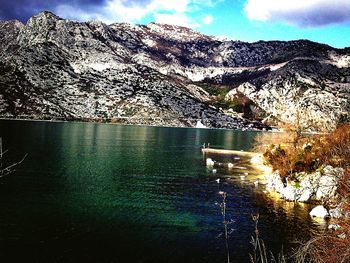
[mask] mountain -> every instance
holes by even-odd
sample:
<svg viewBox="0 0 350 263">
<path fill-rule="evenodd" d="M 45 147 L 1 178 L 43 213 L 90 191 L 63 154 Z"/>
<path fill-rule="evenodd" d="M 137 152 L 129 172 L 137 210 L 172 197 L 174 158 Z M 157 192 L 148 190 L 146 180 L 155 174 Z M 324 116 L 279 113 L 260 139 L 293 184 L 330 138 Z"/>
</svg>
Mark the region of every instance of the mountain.
<svg viewBox="0 0 350 263">
<path fill-rule="evenodd" d="M 49 12 L 43 12 L 31 18 L 25 26 L 18 21 L 0 21 L 0 115 L 4 117 L 21 117 L 55 119 L 106 120 L 123 123 L 180 126 L 194 126 L 199 119 L 207 127 L 230 128 L 262 128 L 261 119 L 268 116 L 287 122 L 297 122 L 316 129 L 328 129 L 349 118 L 350 70 L 350 49 L 339 49 L 305 40 L 284 42 L 276 41 L 249 43 L 237 41 L 221 41 L 214 37 L 204 35 L 189 28 L 152 23 L 147 25 L 133 25 L 124 23 L 107 25 L 101 22 L 80 22 L 64 20 Z"/>
</svg>

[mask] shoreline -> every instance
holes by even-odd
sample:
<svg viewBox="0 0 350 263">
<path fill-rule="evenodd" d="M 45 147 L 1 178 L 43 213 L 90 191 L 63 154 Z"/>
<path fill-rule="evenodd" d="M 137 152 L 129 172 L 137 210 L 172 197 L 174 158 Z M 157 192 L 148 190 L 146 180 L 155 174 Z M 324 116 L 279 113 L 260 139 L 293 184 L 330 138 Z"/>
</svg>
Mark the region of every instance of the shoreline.
<svg viewBox="0 0 350 263">
<path fill-rule="evenodd" d="M 323 224 L 329 220 L 339 219 L 344 216 L 341 208 L 341 203 L 338 202 L 332 205 L 327 204 L 327 200 L 330 200 L 336 197 L 336 192 L 338 181 L 333 178 L 331 184 L 330 181 L 322 182 L 322 178 L 328 178 L 333 177 L 326 172 L 319 175 L 319 179 L 317 182 L 318 188 L 314 197 L 308 195 L 310 190 L 306 187 L 300 190 L 300 194 L 296 192 L 300 189 L 294 184 L 290 184 L 287 180 L 287 184 L 285 187 L 284 185 L 279 177 L 279 172 L 273 171 L 271 166 L 259 162 L 257 163 L 251 162 L 257 170 L 262 171 L 260 178 L 264 180 L 262 183 L 265 188 L 264 193 L 275 201 L 282 201 L 288 203 L 296 203 L 313 207 L 308 211 L 311 218 L 317 221 L 321 224 Z M 337 167 L 326 166 L 322 169 L 326 170 L 337 171 Z M 305 175 L 304 180 L 308 180 L 314 176 L 313 172 Z M 302 201 L 303 196 L 308 196 L 308 198 Z M 321 193 L 321 197 L 316 197 L 319 192 Z M 257 155 L 263 161 L 262 155 Z M 296 200 L 296 196 L 299 196 L 300 200 Z"/>
<path fill-rule="evenodd" d="M 59 123 L 82 123 L 97 124 L 114 125 L 131 126 L 146 127 L 169 128 L 195 129 L 202 130 L 220 130 L 235 131 L 258 132 L 279 132 L 279 130 L 274 130 L 276 129 L 271 130 L 253 129 L 249 128 L 241 129 L 217 128 L 212 128 L 208 127 L 202 128 L 181 126 L 159 125 L 145 124 L 117 123 L 119 122 L 104 121 L 101 119 L 95 121 L 93 120 L 85 120 L 87 121 L 80 119 L 69 120 L 65 120 L 53 119 L 55 120 L 41 119 L 19 118 L 12 118 L 0 117 L 0 121 L 22 121 L 31 122 L 29 121 L 36 122 Z"/>
</svg>

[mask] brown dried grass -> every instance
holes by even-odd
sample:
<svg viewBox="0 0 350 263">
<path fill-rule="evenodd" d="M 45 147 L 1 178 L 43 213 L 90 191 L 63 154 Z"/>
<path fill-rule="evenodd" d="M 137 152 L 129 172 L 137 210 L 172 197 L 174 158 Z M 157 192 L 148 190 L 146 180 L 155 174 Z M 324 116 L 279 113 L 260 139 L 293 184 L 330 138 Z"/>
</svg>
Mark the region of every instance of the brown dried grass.
<svg viewBox="0 0 350 263">
<path fill-rule="evenodd" d="M 281 133 L 267 133 L 257 136 L 254 150 L 257 151 L 264 152 L 264 156 L 267 163 L 272 166 L 273 170 L 278 170 L 283 179 L 293 176 L 294 173 L 301 172 L 313 172 L 323 165 L 331 165 L 335 167 L 345 167 L 349 166 L 350 160 L 350 124 L 344 124 L 331 133 L 324 135 L 319 135 L 304 137 L 301 134 L 290 128 Z"/>
</svg>

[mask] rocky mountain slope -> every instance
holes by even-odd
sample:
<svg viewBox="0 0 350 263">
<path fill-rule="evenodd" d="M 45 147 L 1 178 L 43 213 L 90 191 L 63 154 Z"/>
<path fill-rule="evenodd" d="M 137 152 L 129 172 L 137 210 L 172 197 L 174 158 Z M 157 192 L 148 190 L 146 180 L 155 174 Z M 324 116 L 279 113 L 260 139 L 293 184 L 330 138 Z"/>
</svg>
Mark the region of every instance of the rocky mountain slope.
<svg viewBox="0 0 350 263">
<path fill-rule="evenodd" d="M 17 117 L 80 119 L 94 120 L 103 119 L 129 123 L 181 126 L 194 126 L 198 120 L 210 127 L 241 128 L 263 127 L 258 123 L 244 118 L 257 116 L 246 112 L 253 112 L 258 108 L 261 117 L 271 115 L 283 121 L 298 122 L 321 129 L 335 126 L 338 121 L 349 117 L 350 82 L 350 49 L 342 50 L 304 40 L 285 42 L 278 41 L 247 43 L 236 41 L 221 41 L 184 27 L 156 24 L 142 25 L 118 24 L 106 25 L 100 22 L 78 22 L 61 19 L 48 11 L 33 17 L 24 25 L 17 21 L 0 21 L 0 116 Z M 240 109 L 244 115 L 235 114 L 232 109 Z M 214 103 L 220 98 L 221 104 Z"/>
</svg>

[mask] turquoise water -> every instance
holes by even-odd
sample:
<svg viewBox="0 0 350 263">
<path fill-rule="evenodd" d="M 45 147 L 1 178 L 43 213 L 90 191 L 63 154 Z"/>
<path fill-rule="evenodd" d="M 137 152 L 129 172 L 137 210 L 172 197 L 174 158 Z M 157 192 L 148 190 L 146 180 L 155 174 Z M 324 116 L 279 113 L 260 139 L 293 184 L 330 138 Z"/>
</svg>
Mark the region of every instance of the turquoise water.
<svg viewBox="0 0 350 263">
<path fill-rule="evenodd" d="M 216 203 L 221 201 L 219 191 L 227 191 L 228 218 L 235 220 L 229 239 L 231 262 L 249 262 L 248 254 L 252 251 L 250 241 L 254 228 L 250 217 L 252 213 L 260 213 L 260 234 L 269 249 L 276 254 L 283 246 L 285 251 L 292 247 L 294 239 L 306 239 L 318 226 L 308 218 L 307 207 L 291 203 L 273 201 L 251 183 L 238 180 L 240 174 L 220 169 L 214 174 L 206 168 L 200 149 L 204 142 L 210 142 L 212 147 L 242 150 L 249 150 L 257 133 L 236 131 L 126 126 L 84 123 L 63 123 L 12 121 L 0 121 L 0 135 L 9 151 L 7 159 L 18 160 L 27 152 L 28 156 L 15 174 L 0 180 L 0 262 L 225 262 L 226 256 L 224 239 L 221 235 L 223 229 L 220 210 Z M 222 178 L 220 183 L 215 182 L 216 178 Z"/>
</svg>

